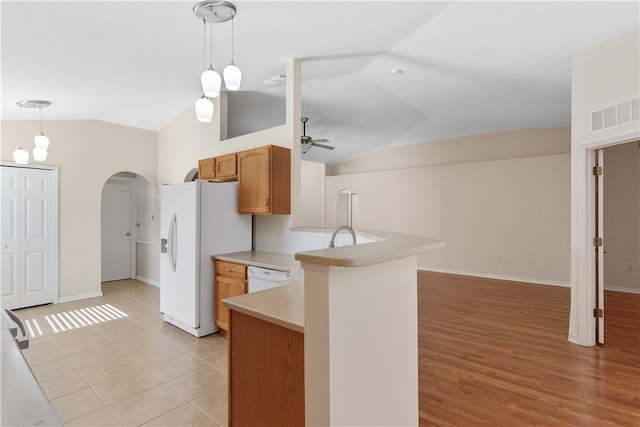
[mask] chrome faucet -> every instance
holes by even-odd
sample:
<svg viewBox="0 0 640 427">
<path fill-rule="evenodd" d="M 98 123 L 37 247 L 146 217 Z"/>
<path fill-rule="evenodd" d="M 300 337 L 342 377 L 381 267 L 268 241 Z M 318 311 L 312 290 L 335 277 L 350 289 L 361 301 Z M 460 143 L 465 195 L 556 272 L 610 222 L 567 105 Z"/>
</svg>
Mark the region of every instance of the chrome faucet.
<svg viewBox="0 0 640 427">
<path fill-rule="evenodd" d="M 356 235 L 354 231 L 351 227 L 344 225 L 337 228 L 336 229 L 333 234 L 330 241 L 329 248 L 331 248 L 335 247 L 335 239 L 338 232 L 342 230 L 346 230 L 350 232 L 352 236 L 353 240 L 353 245 L 356 245 Z"/>
</svg>

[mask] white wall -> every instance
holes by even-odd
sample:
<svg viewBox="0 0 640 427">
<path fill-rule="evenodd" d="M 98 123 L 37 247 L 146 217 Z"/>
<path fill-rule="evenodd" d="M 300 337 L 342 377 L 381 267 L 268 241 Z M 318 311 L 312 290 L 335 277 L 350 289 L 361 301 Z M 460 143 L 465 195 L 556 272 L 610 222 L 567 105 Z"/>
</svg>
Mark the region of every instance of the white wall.
<svg viewBox="0 0 640 427">
<path fill-rule="evenodd" d="M 46 163 L 60 166 L 59 236 L 60 240 L 59 298 L 63 301 L 101 294 L 101 196 L 103 185 L 110 176 L 123 171 L 131 172 L 142 176 L 155 183 L 157 179 L 157 136 L 154 132 L 92 120 L 71 120 L 67 121 L 44 121 L 43 128 L 50 139 L 49 154 Z M 1 160 L 12 161 L 12 151 L 19 147 L 20 121 L 2 121 Z M 24 121 L 23 126 L 25 148 L 30 148 L 33 135 L 37 133 L 38 121 Z"/>
<path fill-rule="evenodd" d="M 621 101 L 632 99 L 640 94 L 640 28 L 636 28 L 577 54 L 572 57 L 571 174 L 571 281 L 572 289 L 569 339 L 578 344 L 590 346 L 595 344 L 595 324 L 592 317 L 592 311 L 595 306 L 593 251 L 591 247 L 593 214 L 589 205 L 590 180 L 588 156 L 590 149 L 637 139 L 640 135 L 640 123 L 634 123 L 592 134 L 590 123 L 592 112 Z"/>
<path fill-rule="evenodd" d="M 605 256 L 604 275 L 604 289 L 611 290 L 640 293 L 640 149 L 638 141 L 604 148 L 604 245 L 607 251 Z M 634 266 L 632 270 L 628 269 L 630 265 Z"/>
<path fill-rule="evenodd" d="M 431 237 L 446 241 L 447 245 L 444 249 L 421 255 L 418 259 L 419 268 L 543 283 L 568 285 L 570 277 L 569 226 L 569 187 L 570 181 L 569 154 L 384 171 L 326 177 L 326 219 L 334 217 L 331 211 L 337 193 L 344 187 L 358 193 L 360 202 L 359 221 L 360 229 L 379 229 Z"/>
</svg>

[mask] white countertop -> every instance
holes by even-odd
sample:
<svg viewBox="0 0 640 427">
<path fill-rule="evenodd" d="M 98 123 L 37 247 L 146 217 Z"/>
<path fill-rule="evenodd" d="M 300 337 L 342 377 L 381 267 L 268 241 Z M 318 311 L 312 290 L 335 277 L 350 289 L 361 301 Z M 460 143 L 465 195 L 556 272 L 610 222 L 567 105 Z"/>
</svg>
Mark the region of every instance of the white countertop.
<svg viewBox="0 0 640 427">
<path fill-rule="evenodd" d="M 257 251 L 244 251 L 242 252 L 226 253 L 212 256 L 212 258 L 230 262 L 243 263 L 249 265 L 265 268 L 294 272 L 300 269 L 300 263 L 294 259 L 294 256 L 285 254 Z"/>
<path fill-rule="evenodd" d="M 304 333 L 304 288 L 302 284 L 294 280 L 289 282 L 291 284 L 229 298 L 223 300 L 222 304 L 228 308 L 283 327 L 299 332 Z"/>
<path fill-rule="evenodd" d="M 307 262 L 326 265 L 345 267 L 357 267 L 369 265 L 418 254 L 440 248 L 445 246 L 445 242 L 436 239 L 383 231 L 365 231 L 363 232 L 381 240 L 362 244 L 320 249 L 295 253 L 295 259 L 301 262 Z"/>
<path fill-rule="evenodd" d="M 414 255 L 443 247 L 445 242 L 430 238 L 414 236 L 399 233 L 382 231 L 364 231 L 369 235 L 380 240 L 362 244 L 300 252 L 291 255 L 254 251 L 241 252 L 219 255 L 212 258 L 269 268 L 289 271 L 295 273 L 300 270 L 300 262 L 343 267 L 360 267 Z M 292 274 L 291 284 L 257 292 L 241 295 L 223 300 L 222 304 L 228 308 L 300 332 L 304 333 L 304 280 L 297 280 L 298 274 Z"/>
</svg>

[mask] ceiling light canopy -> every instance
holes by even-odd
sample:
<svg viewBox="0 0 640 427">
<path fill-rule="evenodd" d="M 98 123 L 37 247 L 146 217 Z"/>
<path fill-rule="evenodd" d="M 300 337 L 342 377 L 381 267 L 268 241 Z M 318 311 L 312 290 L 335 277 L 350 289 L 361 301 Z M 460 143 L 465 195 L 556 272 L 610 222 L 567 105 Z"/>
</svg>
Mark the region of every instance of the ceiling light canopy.
<svg viewBox="0 0 640 427">
<path fill-rule="evenodd" d="M 241 70 L 234 64 L 234 33 L 233 20 L 237 13 L 235 5 L 226 1 L 211 1 L 207 0 L 196 4 L 193 8 L 193 12 L 198 19 L 202 20 L 204 29 L 203 36 L 204 66 L 204 70 L 201 75 L 201 83 L 203 92 L 203 96 L 196 101 L 196 116 L 198 121 L 206 122 L 210 122 L 213 115 L 213 103 L 206 98 L 215 98 L 219 96 L 223 79 L 215 69 L 213 65 L 213 24 L 222 23 L 232 20 L 232 31 L 231 62 L 223 69 L 223 75 L 226 89 L 232 91 L 239 90 L 242 77 Z M 209 24 L 209 65 L 207 66 L 207 24 Z M 207 104 L 207 100 L 211 105 Z"/>
</svg>

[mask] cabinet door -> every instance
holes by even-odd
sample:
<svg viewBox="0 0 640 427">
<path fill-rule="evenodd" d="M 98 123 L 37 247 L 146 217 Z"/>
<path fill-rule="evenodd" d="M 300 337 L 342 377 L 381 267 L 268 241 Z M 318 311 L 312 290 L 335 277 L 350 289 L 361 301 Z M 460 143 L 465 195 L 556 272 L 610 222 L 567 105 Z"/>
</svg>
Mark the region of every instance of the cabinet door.
<svg viewBox="0 0 640 427">
<path fill-rule="evenodd" d="M 270 212 L 270 147 L 269 146 L 238 153 L 238 212 L 257 214 Z"/>
<path fill-rule="evenodd" d="M 223 299 L 243 294 L 245 293 L 245 285 L 246 281 L 242 279 L 231 278 L 217 275 L 215 279 L 216 283 L 215 286 L 216 296 L 215 294 L 216 319 L 215 324 L 222 329 L 228 330 L 229 316 L 229 310 L 220 303 Z"/>
<path fill-rule="evenodd" d="M 198 179 L 207 180 L 211 180 L 216 177 L 216 173 L 215 166 L 216 168 L 215 158 L 208 158 L 199 160 L 198 165 Z"/>
<path fill-rule="evenodd" d="M 235 153 L 232 154 L 216 157 L 215 161 L 216 165 L 216 180 L 232 180 L 237 178 L 237 157 Z"/>
</svg>

